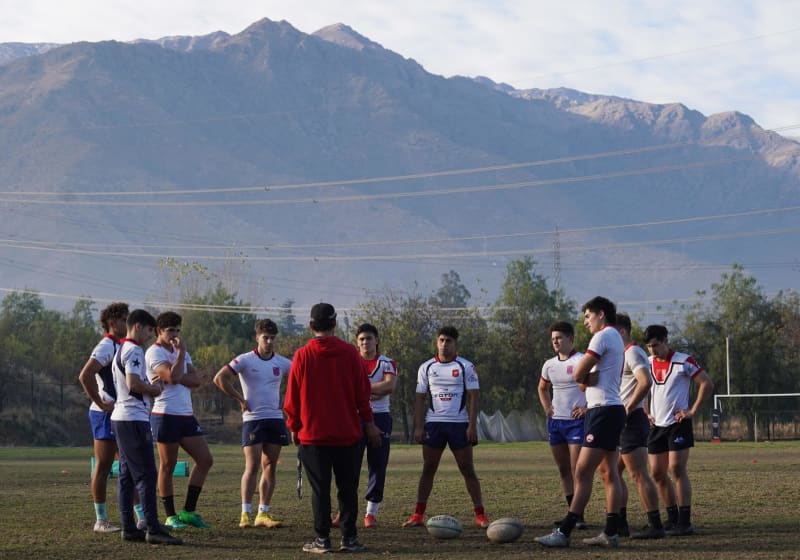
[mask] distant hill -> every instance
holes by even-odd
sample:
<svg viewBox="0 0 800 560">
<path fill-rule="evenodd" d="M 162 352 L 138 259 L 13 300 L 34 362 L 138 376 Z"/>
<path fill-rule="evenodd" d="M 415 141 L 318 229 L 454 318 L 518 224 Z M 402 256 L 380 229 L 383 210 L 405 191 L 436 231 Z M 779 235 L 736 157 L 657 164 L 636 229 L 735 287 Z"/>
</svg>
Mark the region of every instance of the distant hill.
<svg viewBox="0 0 800 560">
<path fill-rule="evenodd" d="M 287 23 L 263 19 L 235 35 L 219 32 L 199 37 L 167 37 L 155 41 L 76 43 L 46 50 L 34 45 L 0 67 L 0 167 L 4 287 L 34 287 L 49 292 L 128 298 L 165 295 L 158 258 L 240 257 L 221 274 L 257 305 L 276 305 L 291 296 L 301 306 L 326 298 L 347 306 L 385 285 L 422 290 L 438 287 L 440 275 L 451 268 L 459 272 L 476 299 L 493 300 L 507 261 L 531 253 L 548 276 L 559 261 L 561 284 L 577 300 L 602 292 L 623 300 L 677 298 L 708 285 L 731 262 L 757 263 L 784 262 L 796 255 L 797 233 L 768 233 L 797 227 L 795 213 L 755 214 L 760 210 L 799 205 L 800 144 L 759 127 L 750 117 L 734 111 L 707 117 L 678 103 L 661 105 L 564 89 L 522 90 L 484 78 L 443 78 L 339 23 L 306 35 Z M 787 286 L 786 268 L 765 266 L 757 272 L 771 290 Z M 741 214 L 739 218 L 677 222 L 680 218 Z M 110 246 L 64 245 L 58 253 L 41 249 L 56 242 Z M 606 226 L 648 222 L 648 228 L 602 229 Z M 393 177 L 390 181 L 352 182 L 374 177 Z M 221 260 L 200 260 L 216 271 Z M 440 173 L 491 167 L 483 172 Z M 297 184 L 339 182 L 310 188 Z M 400 176 L 430 174 L 417 180 Z M 117 206 L 93 205 L 113 200 Z"/>
</svg>

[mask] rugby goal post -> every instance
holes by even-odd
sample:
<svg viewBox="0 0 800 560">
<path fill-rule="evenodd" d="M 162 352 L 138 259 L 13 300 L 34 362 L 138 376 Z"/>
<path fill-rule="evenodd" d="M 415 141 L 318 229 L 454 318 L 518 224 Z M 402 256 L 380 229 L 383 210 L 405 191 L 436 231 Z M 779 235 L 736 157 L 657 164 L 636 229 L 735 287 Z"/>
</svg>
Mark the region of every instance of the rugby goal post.
<svg viewBox="0 0 800 560">
<path fill-rule="evenodd" d="M 714 395 L 714 406 L 712 414 L 712 442 L 717 443 L 721 442 L 720 435 L 720 428 L 722 411 L 720 399 L 743 398 L 776 397 L 800 397 L 800 393 L 776 393 L 766 394 L 761 393 L 757 394 L 718 394 Z M 758 426 L 756 421 L 755 426 L 754 441 L 758 441 Z"/>
</svg>

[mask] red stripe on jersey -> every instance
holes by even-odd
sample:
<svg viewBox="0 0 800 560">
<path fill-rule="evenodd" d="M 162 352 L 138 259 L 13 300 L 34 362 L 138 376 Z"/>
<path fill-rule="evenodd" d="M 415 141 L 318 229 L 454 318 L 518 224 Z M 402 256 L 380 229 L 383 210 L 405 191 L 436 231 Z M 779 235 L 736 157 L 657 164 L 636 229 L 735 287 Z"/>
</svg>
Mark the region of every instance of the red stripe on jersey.
<svg viewBox="0 0 800 560">
<path fill-rule="evenodd" d="M 593 351 L 589 349 L 587 349 L 586 352 L 586 354 L 590 355 L 598 359 L 600 359 L 602 356 Z"/>
</svg>

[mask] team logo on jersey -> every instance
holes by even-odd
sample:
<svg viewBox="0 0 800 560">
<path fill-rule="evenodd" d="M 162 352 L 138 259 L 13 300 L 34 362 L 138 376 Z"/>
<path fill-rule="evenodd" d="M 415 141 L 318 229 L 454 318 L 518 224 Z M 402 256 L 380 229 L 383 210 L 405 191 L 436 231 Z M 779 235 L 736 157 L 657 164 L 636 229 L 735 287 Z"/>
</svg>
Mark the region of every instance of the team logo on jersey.
<svg viewBox="0 0 800 560">
<path fill-rule="evenodd" d="M 452 377 L 459 377 L 460 373 L 460 370 L 458 369 L 453 369 L 451 373 L 452 373 Z"/>
<path fill-rule="evenodd" d="M 476 382 L 477 380 L 477 375 L 473 374 L 469 376 L 468 379 L 469 382 Z"/>
<path fill-rule="evenodd" d="M 441 401 L 451 401 L 454 397 L 458 396 L 454 393 L 440 393 L 437 395 L 437 399 Z"/>
<path fill-rule="evenodd" d="M 594 435 L 590 433 L 588 434 L 587 434 L 585 438 L 587 443 L 592 443 L 594 440 Z"/>
<path fill-rule="evenodd" d="M 567 368 L 566 372 L 568 375 L 572 375 L 574 370 L 574 366 L 570 365 Z"/>
<path fill-rule="evenodd" d="M 278 367 L 273 367 L 273 369 L 272 371 L 274 376 L 280 376 L 280 368 Z"/>
</svg>

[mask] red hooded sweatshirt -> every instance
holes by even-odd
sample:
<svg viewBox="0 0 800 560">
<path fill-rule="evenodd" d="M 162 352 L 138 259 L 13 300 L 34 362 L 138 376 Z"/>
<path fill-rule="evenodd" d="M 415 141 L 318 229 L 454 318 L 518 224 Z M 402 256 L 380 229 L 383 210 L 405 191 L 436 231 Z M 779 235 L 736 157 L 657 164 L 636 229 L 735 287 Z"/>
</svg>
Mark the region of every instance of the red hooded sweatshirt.
<svg viewBox="0 0 800 560">
<path fill-rule="evenodd" d="M 284 406 L 289 430 L 298 434 L 301 444 L 320 446 L 347 446 L 356 444 L 362 436 L 362 421 L 371 421 L 373 417 L 370 401 L 371 388 L 365 363 L 355 347 L 334 336 L 326 336 L 312 339 L 294 354 L 288 380 Z"/>
</svg>

